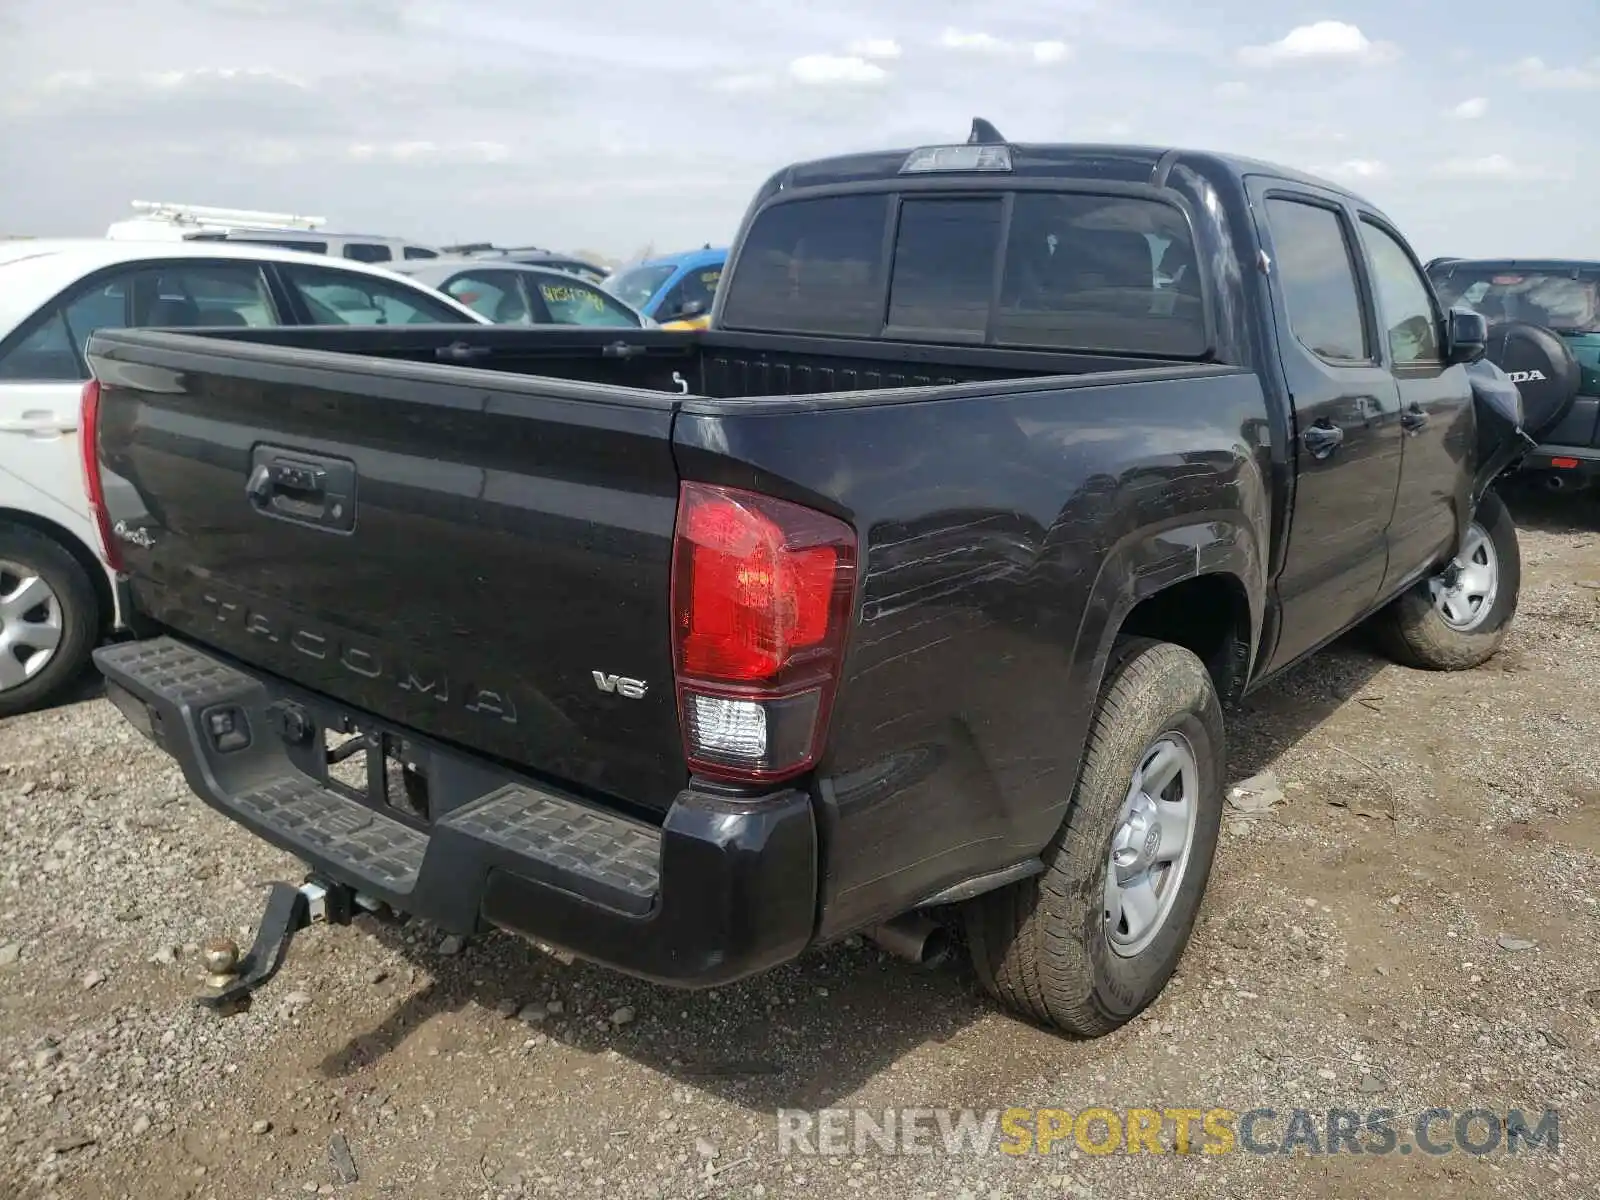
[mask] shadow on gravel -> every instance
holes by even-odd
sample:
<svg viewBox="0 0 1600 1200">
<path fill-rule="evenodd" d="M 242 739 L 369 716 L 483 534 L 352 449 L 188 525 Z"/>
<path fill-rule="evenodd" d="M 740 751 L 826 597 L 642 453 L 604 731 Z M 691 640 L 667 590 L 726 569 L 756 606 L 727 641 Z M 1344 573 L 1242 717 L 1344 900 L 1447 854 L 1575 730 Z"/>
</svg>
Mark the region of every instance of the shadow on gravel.
<svg viewBox="0 0 1600 1200">
<path fill-rule="evenodd" d="M 1370 647 L 1365 632 L 1357 629 L 1247 698 L 1238 710 L 1228 714 L 1229 782 L 1238 782 L 1263 770 L 1285 751 L 1316 739 L 1318 728 L 1345 704 L 1366 702 L 1370 706 L 1381 706 L 1385 698 L 1372 688 L 1374 678 L 1389 662 Z"/>
<path fill-rule="evenodd" d="M 437 953 L 438 935 L 376 922 L 369 927 L 385 945 L 435 978 L 426 988 L 398 1002 L 375 1027 L 355 1035 L 323 1059 L 319 1071 L 326 1079 L 350 1078 L 381 1061 L 436 1016 L 456 1012 L 473 1021 L 504 1020 L 517 1040 L 542 1036 L 587 1054 L 619 1053 L 683 1085 L 754 1111 L 823 1107 L 840 1103 L 919 1048 L 951 1041 L 995 1011 L 962 960 L 932 971 L 917 970 L 858 940 L 825 948 L 760 977 L 708 992 L 682 992 L 653 986 L 495 932 L 475 940 L 459 958 Z M 1316 737 L 1317 728 L 1342 705 L 1371 697 L 1370 682 L 1386 662 L 1350 636 L 1248 700 L 1231 718 L 1230 780 L 1235 781 L 1260 771 L 1287 749 Z M 1057 1037 L 1019 1025 L 1012 1042 L 1020 1071 L 1042 1069 L 1063 1047 Z M 633 1017 L 617 1026 L 610 1018 L 625 1006 Z M 561 1005 L 556 1013 L 544 1011 L 553 999 Z M 527 1008 L 532 1019 L 511 1015 Z"/>
<path fill-rule="evenodd" d="M 104 679 L 91 664 L 81 674 L 46 704 L 40 706 L 33 711 L 46 712 L 105 697 Z"/>
<path fill-rule="evenodd" d="M 753 980 L 706 992 L 680 992 L 628 978 L 582 961 L 570 961 L 508 935 L 494 933 L 475 940 L 461 957 L 443 958 L 431 949 L 436 937 L 411 945 L 395 926 L 374 926 L 381 941 L 436 977 L 431 984 L 397 1004 L 376 1027 L 352 1037 L 318 1064 L 323 1078 L 346 1079 L 373 1065 L 438 1015 L 478 1010 L 477 1019 L 504 1020 L 519 1040 L 540 1036 L 593 1056 L 613 1050 L 677 1082 L 755 1111 L 828 1106 L 849 1095 L 919 1046 L 946 1042 L 993 1010 L 963 964 L 923 972 L 883 955 L 868 944 L 852 942 L 826 948 Z M 526 1023 L 506 1010 L 543 1006 L 558 998 L 562 1011 Z M 634 1017 L 619 1028 L 610 1018 L 625 1005 Z"/>
<path fill-rule="evenodd" d="M 1535 483 L 1510 479 L 1495 485 L 1506 503 L 1518 527 L 1556 535 L 1591 533 L 1600 533 L 1600 492 L 1564 490 L 1554 493 Z"/>
</svg>

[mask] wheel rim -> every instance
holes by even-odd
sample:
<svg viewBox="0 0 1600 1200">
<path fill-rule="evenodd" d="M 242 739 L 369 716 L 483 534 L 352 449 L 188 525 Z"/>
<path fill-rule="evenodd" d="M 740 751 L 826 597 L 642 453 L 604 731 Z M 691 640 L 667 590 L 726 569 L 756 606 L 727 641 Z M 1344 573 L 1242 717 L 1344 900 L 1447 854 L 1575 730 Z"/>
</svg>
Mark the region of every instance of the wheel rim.
<svg viewBox="0 0 1600 1200">
<path fill-rule="evenodd" d="M 1484 528 L 1474 521 L 1469 527 L 1460 552 L 1447 569 L 1428 582 L 1434 606 L 1443 621 L 1454 630 L 1467 633 L 1483 624 L 1493 608 L 1498 592 L 1498 561 L 1494 546 Z"/>
<path fill-rule="evenodd" d="M 1104 893 L 1104 921 L 1107 943 L 1118 956 L 1133 957 L 1145 950 L 1163 929 L 1184 879 L 1191 854 L 1199 798 L 1199 769 L 1193 749 L 1186 736 L 1174 731 L 1163 734 L 1146 748 L 1140 759 L 1112 836 Z"/>
<path fill-rule="evenodd" d="M 15 689 L 37 676 L 55 657 L 63 635 L 62 605 L 56 591 L 27 564 L 0 560 L 0 692 Z"/>
</svg>

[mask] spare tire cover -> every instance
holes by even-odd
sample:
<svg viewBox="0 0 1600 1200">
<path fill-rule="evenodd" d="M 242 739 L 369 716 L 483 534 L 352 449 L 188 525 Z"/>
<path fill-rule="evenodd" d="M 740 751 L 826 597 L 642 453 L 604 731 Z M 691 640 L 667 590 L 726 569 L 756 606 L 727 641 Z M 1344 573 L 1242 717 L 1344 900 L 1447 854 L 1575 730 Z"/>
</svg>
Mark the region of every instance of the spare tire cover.
<svg viewBox="0 0 1600 1200">
<path fill-rule="evenodd" d="M 1581 368 L 1565 341 L 1550 329 L 1529 322 L 1511 321 L 1490 325 L 1486 358 L 1507 373 L 1521 394 L 1526 432 L 1536 438 L 1557 425 L 1569 412 L 1579 392 L 1581 381 Z"/>
</svg>

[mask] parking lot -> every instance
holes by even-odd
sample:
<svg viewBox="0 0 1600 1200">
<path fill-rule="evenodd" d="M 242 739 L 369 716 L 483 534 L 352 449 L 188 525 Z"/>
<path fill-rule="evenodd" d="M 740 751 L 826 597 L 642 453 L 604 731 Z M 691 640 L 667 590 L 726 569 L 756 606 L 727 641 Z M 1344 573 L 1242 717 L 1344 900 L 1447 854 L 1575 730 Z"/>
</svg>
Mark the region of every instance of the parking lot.
<svg viewBox="0 0 1600 1200">
<path fill-rule="evenodd" d="M 1600 758 L 1600 516 L 1591 502 L 1524 497 L 1516 501 L 1526 575 L 1520 615 L 1506 652 L 1479 671 L 1435 676 L 1388 666 L 1351 638 L 1250 700 L 1230 730 L 1233 779 L 1274 771 L 1286 801 L 1259 819 L 1230 813 L 1201 924 L 1174 983 L 1146 1017 L 1096 1043 L 1068 1042 L 1000 1014 L 961 964 L 921 974 L 854 939 L 752 982 L 710 993 L 673 994 L 498 935 L 457 948 L 426 929 L 365 925 L 309 931 L 251 1013 L 221 1021 L 193 1008 L 199 941 L 229 931 L 246 943 L 268 879 L 294 877 L 294 864 L 202 807 L 172 766 L 96 696 L 0 725 L 0 1195 L 99 1197 L 430 1197 L 544 1196 L 1315 1197 L 1594 1196 L 1600 1188 Z M 779 1108 L 1144 1107 L 1560 1110 L 1560 1153 L 1091 1155 L 1060 1145 L 1053 1155 L 780 1155 L 774 1126 Z"/>
</svg>

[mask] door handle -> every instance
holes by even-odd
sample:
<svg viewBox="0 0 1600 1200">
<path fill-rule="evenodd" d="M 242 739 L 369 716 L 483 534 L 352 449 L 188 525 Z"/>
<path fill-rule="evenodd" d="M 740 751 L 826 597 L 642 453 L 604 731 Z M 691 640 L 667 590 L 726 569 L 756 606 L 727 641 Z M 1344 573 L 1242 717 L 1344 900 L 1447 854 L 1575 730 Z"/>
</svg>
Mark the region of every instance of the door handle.
<svg viewBox="0 0 1600 1200">
<path fill-rule="evenodd" d="M 1418 433 L 1426 427 L 1429 421 L 1429 416 L 1418 404 L 1414 403 L 1401 413 L 1401 422 L 1403 429 L 1410 433 Z"/>
<path fill-rule="evenodd" d="M 1329 458 L 1344 441 L 1344 430 L 1324 419 L 1306 429 L 1303 435 L 1303 439 L 1313 458 L 1320 461 Z"/>
<path fill-rule="evenodd" d="M 77 431 L 77 419 L 62 418 L 53 413 L 29 413 L 18 419 L 0 420 L 0 432 L 19 434 L 63 434 Z"/>
<path fill-rule="evenodd" d="M 492 351 L 490 347 L 469 344 L 461 340 L 457 341 L 435 350 L 435 357 L 441 360 L 463 363 L 475 361 L 490 355 Z"/>
</svg>

